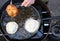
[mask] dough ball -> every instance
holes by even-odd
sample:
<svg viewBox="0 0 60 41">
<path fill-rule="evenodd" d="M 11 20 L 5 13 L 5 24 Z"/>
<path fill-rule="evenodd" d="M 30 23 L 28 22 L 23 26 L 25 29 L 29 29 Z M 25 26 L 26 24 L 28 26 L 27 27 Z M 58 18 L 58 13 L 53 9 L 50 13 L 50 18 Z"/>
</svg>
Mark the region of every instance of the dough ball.
<svg viewBox="0 0 60 41">
<path fill-rule="evenodd" d="M 18 24 L 15 22 L 8 22 L 6 25 L 6 30 L 8 34 L 15 34 L 18 29 Z"/>
<path fill-rule="evenodd" d="M 11 4 L 7 6 L 6 10 L 9 16 L 14 17 L 18 14 L 18 10 L 16 6 Z"/>
<path fill-rule="evenodd" d="M 34 33 L 38 31 L 40 24 L 40 22 L 31 18 L 29 20 L 28 18 L 25 22 L 25 25 L 24 26 L 25 30 L 29 32 L 30 33 Z"/>
</svg>

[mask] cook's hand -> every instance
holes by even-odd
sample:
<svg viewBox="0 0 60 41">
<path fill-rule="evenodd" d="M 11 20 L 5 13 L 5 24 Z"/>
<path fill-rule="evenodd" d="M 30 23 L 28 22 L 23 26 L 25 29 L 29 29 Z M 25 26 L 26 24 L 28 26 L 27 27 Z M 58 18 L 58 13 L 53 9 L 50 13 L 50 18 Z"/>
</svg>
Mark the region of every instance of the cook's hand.
<svg viewBox="0 0 60 41">
<path fill-rule="evenodd" d="M 24 0 L 22 4 L 20 5 L 23 6 L 28 7 L 35 3 L 35 0 Z"/>
</svg>

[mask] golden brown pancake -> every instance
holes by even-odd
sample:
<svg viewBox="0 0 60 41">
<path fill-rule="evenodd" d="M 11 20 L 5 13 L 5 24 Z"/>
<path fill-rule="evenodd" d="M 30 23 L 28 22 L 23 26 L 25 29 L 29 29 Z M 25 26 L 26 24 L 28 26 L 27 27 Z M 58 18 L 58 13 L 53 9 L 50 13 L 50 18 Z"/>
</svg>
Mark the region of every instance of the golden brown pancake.
<svg viewBox="0 0 60 41">
<path fill-rule="evenodd" d="M 16 6 L 11 4 L 7 6 L 6 10 L 9 16 L 14 17 L 18 14 L 18 10 Z"/>
</svg>

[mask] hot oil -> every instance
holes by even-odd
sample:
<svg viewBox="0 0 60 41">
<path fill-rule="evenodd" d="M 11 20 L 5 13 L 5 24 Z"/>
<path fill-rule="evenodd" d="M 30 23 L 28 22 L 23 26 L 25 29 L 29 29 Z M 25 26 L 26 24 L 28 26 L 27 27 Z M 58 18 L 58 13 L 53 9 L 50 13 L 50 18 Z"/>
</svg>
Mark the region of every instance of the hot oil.
<svg viewBox="0 0 60 41">
<path fill-rule="evenodd" d="M 30 8 L 24 8 L 20 9 L 19 7 L 19 12 L 17 16 L 15 18 L 17 23 L 18 22 L 23 22 L 28 18 L 31 16 L 31 12 L 32 12 Z"/>
</svg>

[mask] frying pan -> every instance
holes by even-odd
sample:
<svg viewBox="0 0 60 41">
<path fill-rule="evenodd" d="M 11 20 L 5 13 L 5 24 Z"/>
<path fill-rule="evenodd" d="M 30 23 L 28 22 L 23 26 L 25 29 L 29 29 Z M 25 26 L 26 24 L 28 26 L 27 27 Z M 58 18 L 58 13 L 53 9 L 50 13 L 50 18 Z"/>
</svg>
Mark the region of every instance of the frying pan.
<svg viewBox="0 0 60 41">
<path fill-rule="evenodd" d="M 40 21 L 40 17 L 39 13 L 33 6 L 27 7 L 22 7 L 21 8 L 20 3 L 15 3 L 17 4 L 13 4 L 18 8 L 19 12 L 18 15 L 15 17 L 10 17 L 5 10 L 3 12 L 1 18 L 1 22 L 2 30 L 3 30 L 6 35 L 7 33 L 6 37 L 7 36 L 11 39 L 15 39 L 19 40 L 23 39 L 27 39 L 31 37 L 37 33 L 38 32 L 32 33 L 27 32 L 24 28 L 24 24 L 26 20 L 26 19 L 30 18 L 34 18 L 36 20 Z M 8 34 L 6 31 L 6 24 L 11 21 L 15 21 L 19 26 L 19 27 L 16 33 L 14 34 Z M 33 30 L 33 29 L 32 28 L 32 30 Z"/>
<path fill-rule="evenodd" d="M 2 7 L 1 11 L 2 11 L 2 16 L 1 16 L 1 29 L 3 33 L 3 35 L 6 34 L 6 32 L 5 29 L 3 28 L 3 26 L 2 26 L 2 21 L 3 21 L 3 19 L 7 15 L 5 10 L 7 5 L 9 4 L 9 1 Z M 39 7 L 41 7 L 45 11 L 45 10 L 48 10 L 48 13 L 51 13 L 49 11 L 45 4 L 43 4 L 43 2 L 39 1 L 38 2 L 36 1 L 40 6 Z M 9 40 L 16 40 L 16 41 L 20 39 L 16 39 L 16 38 L 14 39 L 9 37 L 8 35 L 10 34 L 8 34 L 6 36 L 3 36 Z M 29 37 L 28 38 L 30 39 L 32 37 L 36 35 L 36 33 L 34 33 Z M 34 12 L 35 10 L 37 11 L 37 14 L 39 14 L 39 12 L 36 10 L 36 8 L 34 9 L 34 7 L 31 6 L 31 7 L 28 7 L 34 9 Z M 15 18 L 18 20 L 18 18 L 16 17 L 15 18 L 11 18 L 11 20 L 10 21 L 12 21 L 12 19 L 13 19 L 13 21 L 15 21 Z M 46 35 L 43 35 L 43 37 L 41 37 L 41 39 L 45 38 Z M 29 17 L 29 16 L 24 17 L 24 18 L 21 16 L 23 19 L 22 20 L 24 19 L 25 20 L 26 17 Z M 46 14 L 46 16 L 50 16 L 50 14 Z M 18 23 L 19 21 L 16 21 Z M 47 30 L 47 33 L 49 30 Z M 50 27 L 47 28 L 49 29 Z M 4 15 L 4 17 L 2 17 Z M 35 19 L 37 19 L 37 17 Z M 14 1 L 17 2 L 17 1 Z M 19 6 L 16 6 L 19 7 Z M 21 6 L 20 9 L 21 9 Z M 8 17 L 10 18 L 9 16 Z M 8 3 L 8 4 L 7 3 Z M 18 4 L 17 5 L 18 5 Z M 34 6 L 35 6 L 35 5 Z M 43 6 L 44 5 L 44 6 Z M 24 7 L 23 7 L 24 8 Z M 18 15 L 17 15 L 18 16 Z M 40 16 L 40 15 L 39 15 Z M 33 17 L 34 18 L 34 17 Z M 40 28 L 39 28 L 40 29 Z M 45 29 L 46 30 L 46 29 Z"/>
</svg>

